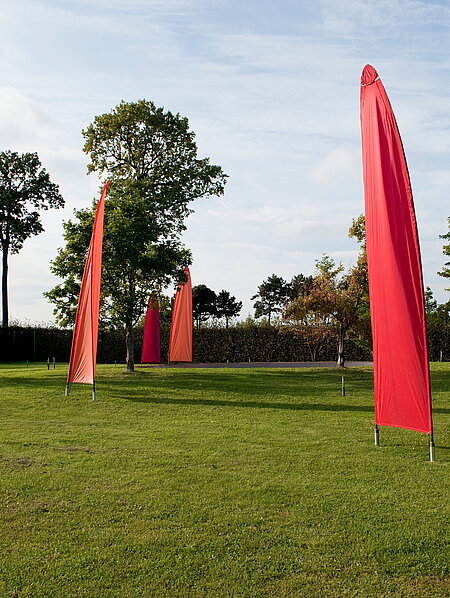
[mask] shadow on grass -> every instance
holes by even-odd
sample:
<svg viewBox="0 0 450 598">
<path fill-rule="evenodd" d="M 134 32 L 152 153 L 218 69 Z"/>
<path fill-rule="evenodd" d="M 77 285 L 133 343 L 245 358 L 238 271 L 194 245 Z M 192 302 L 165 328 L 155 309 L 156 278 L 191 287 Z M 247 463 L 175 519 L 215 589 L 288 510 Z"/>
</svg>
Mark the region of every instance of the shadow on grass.
<svg viewBox="0 0 450 598">
<path fill-rule="evenodd" d="M 114 387 L 133 392 L 140 392 L 146 384 L 148 388 L 162 392 L 180 391 L 209 392 L 220 393 L 224 392 L 255 396 L 278 395 L 290 396 L 295 399 L 300 395 L 310 395 L 318 398 L 328 393 L 335 394 L 341 392 L 341 374 L 337 375 L 335 370 L 317 370 L 313 371 L 297 370 L 270 370 L 266 369 L 242 370 L 209 370 L 205 372 L 186 370 L 182 372 L 166 370 L 161 374 L 155 375 L 150 372 L 143 376 L 139 373 L 136 379 L 137 386 L 132 389 L 128 380 L 123 377 L 114 380 Z M 352 388 L 356 391 L 364 391 L 367 386 L 367 376 L 351 372 L 351 379 Z M 346 379 L 350 382 L 350 377 Z"/>
<path fill-rule="evenodd" d="M 340 404 L 318 403 L 279 403 L 256 401 L 222 400 L 224 399 L 182 399 L 162 397 L 135 396 L 115 395 L 120 399 L 138 403 L 161 404 L 187 405 L 198 406 L 213 406 L 236 407 L 253 408 L 310 411 L 328 411 L 335 412 L 339 411 L 343 412 L 347 411 L 362 412 L 373 412 L 374 406 Z M 450 409 L 442 408 L 433 408 L 433 413 L 446 414 L 450 414 Z"/>
<path fill-rule="evenodd" d="M 373 406 L 348 405 L 344 404 L 296 403 L 275 403 L 256 401 L 236 401 L 220 399 L 216 400 L 210 399 L 182 399 L 162 397 L 156 397 L 120 396 L 121 399 L 134 402 L 154 404 L 156 405 L 165 404 L 199 406 L 216 406 L 246 408 L 275 409 L 301 411 L 344 411 L 373 412 Z"/>
</svg>

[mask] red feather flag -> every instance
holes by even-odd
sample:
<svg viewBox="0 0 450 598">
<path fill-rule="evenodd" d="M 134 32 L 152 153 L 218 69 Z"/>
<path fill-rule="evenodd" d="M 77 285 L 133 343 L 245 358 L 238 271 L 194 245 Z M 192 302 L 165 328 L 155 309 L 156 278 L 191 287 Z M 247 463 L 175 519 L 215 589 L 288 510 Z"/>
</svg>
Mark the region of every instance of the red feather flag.
<svg viewBox="0 0 450 598">
<path fill-rule="evenodd" d="M 192 330 L 193 326 L 192 309 L 192 285 L 189 270 L 187 266 L 184 271 L 188 278 L 187 282 L 179 286 L 175 298 L 172 315 L 172 321 L 170 334 L 169 361 L 192 362 Z"/>
<path fill-rule="evenodd" d="M 101 269 L 104 210 L 104 202 L 108 187 L 110 181 L 107 181 L 104 187 L 97 207 L 92 235 L 85 266 L 81 287 L 72 342 L 66 393 L 69 394 L 69 383 L 85 383 L 94 385 L 93 397 L 95 400 L 95 384 L 99 310 Z"/>
<path fill-rule="evenodd" d="M 141 359 L 141 363 L 160 363 L 160 330 L 159 307 L 157 299 L 151 296 L 148 303 L 144 331 L 143 343 Z"/>
<path fill-rule="evenodd" d="M 368 64 L 363 71 L 361 79 L 361 118 L 366 224 L 366 237 L 371 315 L 373 336 L 375 419 L 377 425 L 405 428 L 432 434 L 431 398 L 422 272 L 418 234 L 409 175 L 401 139 L 388 97 L 375 69 Z"/>
</svg>

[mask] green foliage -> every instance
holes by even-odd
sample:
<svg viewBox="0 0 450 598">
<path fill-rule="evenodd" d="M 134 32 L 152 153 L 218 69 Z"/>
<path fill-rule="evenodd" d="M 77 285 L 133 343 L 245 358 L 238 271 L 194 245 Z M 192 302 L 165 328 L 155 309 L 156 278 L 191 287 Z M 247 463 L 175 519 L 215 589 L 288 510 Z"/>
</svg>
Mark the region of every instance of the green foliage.
<svg viewBox="0 0 450 598">
<path fill-rule="evenodd" d="M 291 282 L 289 284 L 289 299 L 293 300 L 301 296 L 308 295 L 312 288 L 314 279 L 312 275 L 306 276 L 300 273 L 292 278 Z"/>
<path fill-rule="evenodd" d="M 224 363 L 229 362 L 260 361 L 334 361 L 336 354 L 336 337 L 333 328 L 307 325 L 285 326 L 274 327 L 249 319 L 228 328 L 216 326 L 202 327 L 193 331 L 193 352 L 194 362 L 201 363 L 215 362 Z M 55 328 L 41 328 L 18 326 L 10 326 L 9 329 L 0 329 L 0 362 L 25 361 L 42 361 L 55 357 L 57 362 L 65 362 L 69 361 L 72 331 Z M 431 361 L 450 361 L 450 306 L 447 305 L 447 321 L 437 320 L 428 320 L 428 341 Z M 117 330 L 101 329 L 98 334 L 98 363 L 125 363 L 126 355 L 124 342 L 126 333 L 121 329 Z M 348 361 L 368 361 L 372 360 L 371 347 L 361 341 L 358 335 L 350 333 L 346 339 L 346 357 Z M 170 325 L 170 320 L 161 323 L 161 357 L 163 362 L 167 361 Z M 135 359 L 139 361 L 141 356 L 143 336 L 143 323 L 135 329 Z"/>
<path fill-rule="evenodd" d="M 365 219 L 365 215 L 359 215 L 356 219 L 352 219 L 352 224 L 349 229 L 348 234 L 349 238 L 355 238 L 365 252 L 366 248 L 366 238 Z"/>
<path fill-rule="evenodd" d="M 83 133 L 85 140 L 84 150 L 90 157 L 89 172 L 97 172 L 111 181 L 105 207 L 102 283 L 102 298 L 101 317 L 105 324 L 126 329 L 128 370 L 133 370 L 133 330 L 145 311 L 148 296 L 153 292 L 158 292 L 172 281 L 176 283 L 183 278 L 183 268 L 191 263 L 191 254 L 182 244 L 180 238 L 185 228 L 185 219 L 191 212 L 190 203 L 197 198 L 223 194 L 226 177 L 219 166 L 210 165 L 208 158 L 198 159 L 194 133 L 189 130 L 187 119 L 155 107 L 154 103 L 142 100 L 135 103 L 121 103 L 110 113 L 95 117 L 94 121 Z M 54 304 L 58 322 L 68 324 L 74 316 L 73 291 L 75 284 L 80 284 L 84 260 L 89 242 L 96 205 L 88 209 L 77 211 L 74 220 L 65 224 L 65 247 L 61 249 L 52 264 L 52 271 L 65 281 L 46 294 Z"/>
<path fill-rule="evenodd" d="M 424 293 L 425 312 L 427 316 L 428 316 L 436 312 L 437 306 L 437 302 L 434 298 L 433 293 L 430 287 L 428 286 L 427 286 Z"/>
<path fill-rule="evenodd" d="M 326 329 L 321 346 L 312 353 L 311 346 L 314 341 L 315 329 L 300 330 L 284 326 L 276 327 L 248 321 L 231 327 L 209 326 L 193 330 L 193 358 L 196 363 L 219 362 L 270 361 L 333 361 L 335 354 L 335 336 L 332 330 Z M 72 331 L 55 328 L 10 327 L 9 331 L 0 329 L 0 361 L 42 361 L 55 357 L 58 363 L 69 361 Z M 125 333 L 123 329 L 99 329 L 97 363 L 126 363 Z M 371 352 L 359 345 L 356 338 L 348 338 L 347 343 L 347 355 L 349 360 L 371 360 Z M 167 363 L 170 323 L 161 323 L 161 360 Z M 134 359 L 140 361 L 143 338 L 143 324 L 135 328 Z"/>
<path fill-rule="evenodd" d="M 360 262 L 352 269 L 344 275 L 342 263 L 337 265 L 333 259 L 324 254 L 321 259 L 316 262 L 316 274 L 308 291 L 298 297 L 288 305 L 284 313 L 284 318 L 298 327 L 299 331 L 304 331 L 306 327 L 312 328 L 312 333 L 316 339 L 314 345 L 321 344 L 328 328 L 333 328 L 336 334 L 338 349 L 338 365 L 344 365 L 345 360 L 344 349 L 344 343 L 347 335 L 351 329 L 355 328 L 360 319 L 360 309 L 365 297 L 364 279 L 366 271 Z"/>
<path fill-rule="evenodd" d="M 450 261 L 446 262 L 442 270 L 443 271 L 438 272 L 439 275 L 446 278 L 450 278 Z M 444 255 L 449 256 L 450 256 L 450 242 L 449 243 L 443 246 L 443 251 Z M 450 231 L 444 235 L 440 235 L 440 238 L 450 241 L 450 235 Z M 448 219 L 448 224 L 450 229 L 450 216 Z"/>
<path fill-rule="evenodd" d="M 49 175 L 42 166 L 36 153 L 27 153 L 20 155 L 15 152 L 5 151 L 0 153 L 0 250 L 2 254 L 2 298 L 3 312 L 2 322 L 4 327 L 8 327 L 8 294 L 7 289 L 8 255 L 17 253 L 21 250 L 26 239 L 44 231 L 40 218 L 40 210 L 64 207 L 64 201 L 57 185 L 51 182 Z"/>
<path fill-rule="evenodd" d="M 200 327 L 201 322 L 204 322 L 216 315 L 217 310 L 216 307 L 217 297 L 216 293 L 205 285 L 201 284 L 202 285 L 197 285 L 192 288 L 192 303 L 193 317 L 196 323 L 197 328 Z"/>
<path fill-rule="evenodd" d="M 272 274 L 258 286 L 258 292 L 251 297 L 251 301 L 257 299 L 253 306 L 255 310 L 255 318 L 259 318 L 262 316 L 267 316 L 270 325 L 273 314 L 280 314 L 289 299 L 291 292 L 290 286 L 282 277 Z"/>
<path fill-rule="evenodd" d="M 217 294 L 216 309 L 216 317 L 220 319 L 224 318 L 226 323 L 226 327 L 228 328 L 230 319 L 234 318 L 238 316 L 242 308 L 242 302 L 236 301 L 236 297 L 231 295 L 228 291 L 222 290 Z"/>
<path fill-rule="evenodd" d="M 428 329 L 435 329 L 444 328 L 450 325 L 450 300 L 442 304 L 438 304 L 436 300 L 434 299 L 432 291 L 430 287 L 426 287 L 425 294 L 425 307 Z"/>
<path fill-rule="evenodd" d="M 202 323 L 207 321 L 211 318 L 215 318 L 216 320 L 225 319 L 225 325 L 228 329 L 230 319 L 238 316 L 242 308 L 242 302 L 237 302 L 235 297 L 225 290 L 221 291 L 217 294 L 205 285 L 201 284 L 193 287 L 192 291 L 193 313 L 193 317 L 196 323 L 198 329 Z"/>
<path fill-rule="evenodd" d="M 373 447 L 373 372 L 369 367 L 345 370 L 347 397 L 341 397 L 341 372 L 334 369 L 251 370 L 143 369 L 131 376 L 112 366 L 98 367 L 97 402 L 90 401 L 90 388 L 75 384 L 70 397 L 63 396 L 67 369 L 1 367 L 2 420 L 0 431 L 1 523 L 0 595 L 4 597 L 63 598 L 339 598 L 448 598 L 449 590 L 448 534 L 449 364 L 432 366 L 435 418 L 436 462 L 427 462 L 427 437 L 420 433 L 386 427 L 381 430 L 382 447 Z"/>
</svg>

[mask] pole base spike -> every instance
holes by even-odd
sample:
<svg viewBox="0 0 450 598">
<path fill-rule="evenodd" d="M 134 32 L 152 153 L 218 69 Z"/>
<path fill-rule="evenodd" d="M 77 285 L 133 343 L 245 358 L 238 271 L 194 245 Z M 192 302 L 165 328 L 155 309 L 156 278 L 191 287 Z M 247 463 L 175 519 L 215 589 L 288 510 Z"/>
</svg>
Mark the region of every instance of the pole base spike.
<svg viewBox="0 0 450 598">
<path fill-rule="evenodd" d="M 433 462 L 435 459 L 435 445 L 434 440 L 433 433 L 430 433 L 429 436 L 429 454 L 430 462 Z"/>
<path fill-rule="evenodd" d="M 380 438 L 379 429 L 378 425 L 376 425 L 374 431 L 374 436 L 375 446 L 380 446 Z"/>
</svg>

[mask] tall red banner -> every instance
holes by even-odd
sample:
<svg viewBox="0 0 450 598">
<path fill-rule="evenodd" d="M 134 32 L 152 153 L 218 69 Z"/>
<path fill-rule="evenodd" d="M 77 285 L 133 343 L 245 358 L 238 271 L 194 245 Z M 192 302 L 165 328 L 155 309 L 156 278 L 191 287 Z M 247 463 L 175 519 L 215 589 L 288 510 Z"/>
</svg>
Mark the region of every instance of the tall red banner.
<svg viewBox="0 0 450 598">
<path fill-rule="evenodd" d="M 142 350 L 141 363 L 160 363 L 160 329 L 159 306 L 156 298 L 149 298 L 147 310 L 144 330 L 143 345 Z"/>
<path fill-rule="evenodd" d="M 104 211 L 104 202 L 109 182 L 108 180 L 104 187 L 97 207 L 92 235 L 87 257 L 81 286 L 72 343 L 67 383 L 83 383 L 94 384 L 96 371 L 96 363 L 98 328 L 102 250 Z"/>
<path fill-rule="evenodd" d="M 192 362 L 192 331 L 193 327 L 192 304 L 192 284 L 189 269 L 186 267 L 184 271 L 188 279 L 186 283 L 179 286 L 175 298 L 172 315 L 172 321 L 170 334 L 169 361 Z"/>
<path fill-rule="evenodd" d="M 422 271 L 416 220 L 409 176 L 401 139 L 388 97 L 375 69 L 368 64 L 363 71 L 361 79 L 361 118 L 366 224 L 366 235 L 371 315 L 373 338 L 375 408 L 375 424 L 405 428 L 427 433 L 432 433 L 431 399 Z"/>
</svg>

